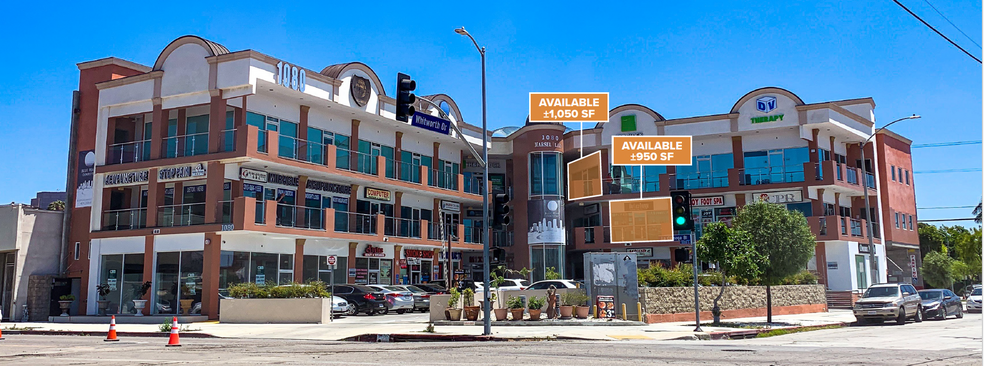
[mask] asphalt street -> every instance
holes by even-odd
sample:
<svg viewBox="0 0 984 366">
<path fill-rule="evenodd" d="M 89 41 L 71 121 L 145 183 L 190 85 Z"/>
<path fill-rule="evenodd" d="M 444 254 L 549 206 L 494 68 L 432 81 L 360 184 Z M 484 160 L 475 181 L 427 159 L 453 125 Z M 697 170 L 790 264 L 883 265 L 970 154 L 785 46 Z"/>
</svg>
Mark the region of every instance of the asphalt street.
<svg viewBox="0 0 984 366">
<path fill-rule="evenodd" d="M 183 338 L 181 348 L 165 348 L 166 338 L 132 338 L 116 343 L 103 342 L 100 337 L 7 335 L 0 343 L 0 365 L 58 365 L 155 364 L 341 364 L 352 365 L 405 364 L 442 365 L 478 364 L 497 365 L 560 364 L 620 365 L 626 364 L 729 365 L 978 365 L 982 365 L 982 318 L 980 314 L 968 314 L 965 318 L 894 325 L 861 326 L 800 333 L 760 339 L 707 341 L 534 341 L 512 342 L 402 343 L 368 343 L 263 339 Z"/>
</svg>

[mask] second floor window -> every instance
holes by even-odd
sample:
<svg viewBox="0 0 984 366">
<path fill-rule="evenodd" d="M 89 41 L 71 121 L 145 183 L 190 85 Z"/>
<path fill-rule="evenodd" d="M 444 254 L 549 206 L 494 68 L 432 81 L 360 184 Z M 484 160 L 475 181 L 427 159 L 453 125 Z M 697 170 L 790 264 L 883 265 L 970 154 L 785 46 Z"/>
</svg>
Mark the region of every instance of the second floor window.
<svg viewBox="0 0 984 366">
<path fill-rule="evenodd" d="M 561 186 L 562 182 L 561 176 L 562 166 L 561 152 L 535 152 L 530 154 L 530 192 L 531 196 L 544 195 L 561 195 L 562 190 Z"/>
<path fill-rule="evenodd" d="M 806 146 L 797 148 L 775 149 L 769 150 L 744 152 L 744 184 L 761 184 L 795 182 L 804 182 L 804 164 L 809 162 L 809 150 Z"/>
<path fill-rule="evenodd" d="M 676 184 L 675 189 L 689 189 L 719 187 L 728 187 L 728 170 L 734 167 L 733 154 L 726 154 L 693 156 L 691 166 L 678 166 L 676 170 Z"/>
</svg>

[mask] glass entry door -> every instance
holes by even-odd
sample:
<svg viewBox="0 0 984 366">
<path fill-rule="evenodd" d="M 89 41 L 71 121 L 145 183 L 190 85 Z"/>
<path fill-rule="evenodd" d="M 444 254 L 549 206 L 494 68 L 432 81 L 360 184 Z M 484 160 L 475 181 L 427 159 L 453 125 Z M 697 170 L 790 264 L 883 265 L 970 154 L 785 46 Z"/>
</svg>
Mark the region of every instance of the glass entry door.
<svg viewBox="0 0 984 366">
<path fill-rule="evenodd" d="M 153 286 L 154 292 L 152 314 L 179 314 L 183 315 L 200 314 L 201 310 L 202 290 L 203 251 L 189 251 L 185 252 L 163 252 L 157 253 L 157 263 Z"/>
</svg>

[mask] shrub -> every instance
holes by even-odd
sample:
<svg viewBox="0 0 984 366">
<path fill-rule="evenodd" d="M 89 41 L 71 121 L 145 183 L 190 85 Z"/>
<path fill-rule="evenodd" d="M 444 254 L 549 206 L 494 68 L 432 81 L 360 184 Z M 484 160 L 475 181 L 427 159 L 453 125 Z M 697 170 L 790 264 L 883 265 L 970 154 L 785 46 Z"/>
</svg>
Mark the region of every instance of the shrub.
<svg viewBox="0 0 984 366">
<path fill-rule="evenodd" d="M 570 290 L 561 295 L 561 300 L 563 305 L 568 306 L 585 306 L 589 300 L 588 296 L 583 291 L 579 290 Z"/>
<path fill-rule="evenodd" d="M 331 293 L 326 288 L 323 282 L 316 281 L 305 284 L 292 283 L 284 285 L 276 285 L 272 284 L 264 286 L 260 286 L 254 283 L 239 283 L 228 286 L 229 296 L 236 298 L 318 298 L 331 297 Z"/>
<path fill-rule="evenodd" d="M 545 280 L 556 280 L 561 278 L 561 275 L 557 272 L 555 267 L 547 267 L 545 271 Z"/>
<path fill-rule="evenodd" d="M 63 295 L 58 298 L 62 301 L 74 301 L 75 299 L 74 295 L 69 294 L 67 295 Z"/>
<path fill-rule="evenodd" d="M 458 292 L 456 288 L 451 288 L 449 291 L 450 297 L 448 301 L 448 308 L 455 308 L 458 306 L 460 299 L 461 294 Z"/>
<path fill-rule="evenodd" d="M 528 303 L 529 309 L 537 310 L 542 308 L 545 304 L 545 297 L 543 297 L 533 296 L 529 298 Z"/>
<path fill-rule="evenodd" d="M 515 296 L 517 297 L 510 297 L 506 304 L 507 308 L 512 309 L 523 309 L 524 307 L 523 300 L 521 297 Z"/>
<path fill-rule="evenodd" d="M 471 288 L 467 288 L 462 291 L 461 297 L 462 295 L 463 299 L 463 305 L 467 307 L 472 306 L 474 306 L 474 292 Z"/>
<path fill-rule="evenodd" d="M 807 270 L 803 270 L 803 271 L 787 277 L 781 282 L 784 285 L 799 285 L 816 284 L 818 283 L 817 278 L 813 273 Z"/>
</svg>

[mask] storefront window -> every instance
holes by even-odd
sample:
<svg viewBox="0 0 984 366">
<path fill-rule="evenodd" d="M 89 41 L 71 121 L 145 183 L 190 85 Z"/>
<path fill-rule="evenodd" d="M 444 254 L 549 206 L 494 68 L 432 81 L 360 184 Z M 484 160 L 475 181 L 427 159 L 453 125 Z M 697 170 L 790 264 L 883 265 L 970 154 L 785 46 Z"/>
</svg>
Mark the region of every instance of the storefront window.
<svg viewBox="0 0 984 366">
<path fill-rule="evenodd" d="M 612 178 L 612 182 L 610 186 L 606 187 L 606 193 L 611 194 L 638 193 L 642 190 L 645 192 L 659 192 L 659 187 L 660 175 L 666 174 L 666 166 L 648 166 L 644 167 L 636 166 L 613 166 L 609 168 Z"/>
<path fill-rule="evenodd" d="M 728 187 L 728 169 L 733 168 L 733 154 L 706 155 L 698 156 L 693 157 L 691 166 L 678 166 L 676 170 L 677 173 L 675 189 L 688 189 L 709 188 Z"/>
<path fill-rule="evenodd" d="M 319 281 L 329 284 L 334 276 L 334 284 L 341 284 L 347 283 L 347 257 L 338 256 L 334 270 L 330 269 L 327 260 L 327 256 L 304 255 L 303 274 L 304 282 Z"/>
<path fill-rule="evenodd" d="M 533 269 L 533 280 L 536 281 L 544 280 L 547 268 L 551 268 L 558 273 L 564 278 L 564 245 L 530 245 L 531 257 L 531 265 Z"/>
<path fill-rule="evenodd" d="M 154 283 L 155 299 L 153 312 L 157 314 L 199 314 L 200 310 L 203 262 L 203 251 L 189 251 L 187 252 L 162 252 L 157 254 L 157 272 Z"/>
<path fill-rule="evenodd" d="M 554 152 L 535 152 L 530 154 L 530 179 L 531 195 L 560 195 L 562 191 L 561 184 L 561 154 Z"/>
<path fill-rule="evenodd" d="M 241 252 L 221 251 L 220 256 L 219 283 L 219 292 L 227 296 L 227 287 L 233 284 L 249 282 L 249 275 L 250 253 L 246 252 Z"/>
<path fill-rule="evenodd" d="M 750 185 L 791 182 L 804 182 L 804 171 L 803 164 L 809 161 L 809 150 L 806 146 L 798 148 L 776 149 L 764 151 L 745 152 L 743 157 L 745 168 L 742 180 L 743 184 Z"/>
</svg>

